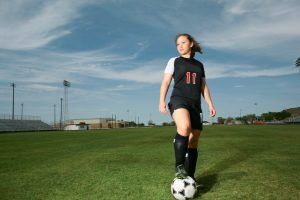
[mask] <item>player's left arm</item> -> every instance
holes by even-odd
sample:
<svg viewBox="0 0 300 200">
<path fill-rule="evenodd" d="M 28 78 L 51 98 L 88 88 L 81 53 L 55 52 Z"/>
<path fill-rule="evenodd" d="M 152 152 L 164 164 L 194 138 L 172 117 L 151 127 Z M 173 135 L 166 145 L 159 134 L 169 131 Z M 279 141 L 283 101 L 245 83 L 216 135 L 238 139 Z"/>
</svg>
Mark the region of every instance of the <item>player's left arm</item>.
<svg viewBox="0 0 300 200">
<path fill-rule="evenodd" d="M 201 91 L 204 98 L 208 105 L 210 113 L 210 116 L 213 117 L 216 115 L 216 111 L 213 103 L 211 98 L 210 91 L 206 82 L 205 77 L 202 77 L 201 80 L 202 82 L 201 87 Z"/>
</svg>

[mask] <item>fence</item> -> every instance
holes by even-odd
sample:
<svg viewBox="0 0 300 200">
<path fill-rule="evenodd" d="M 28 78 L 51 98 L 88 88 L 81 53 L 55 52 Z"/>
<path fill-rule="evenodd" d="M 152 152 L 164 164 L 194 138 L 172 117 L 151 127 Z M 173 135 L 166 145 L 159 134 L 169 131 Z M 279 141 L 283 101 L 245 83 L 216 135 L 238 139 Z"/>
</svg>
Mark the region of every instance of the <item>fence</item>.
<svg viewBox="0 0 300 200">
<path fill-rule="evenodd" d="M 17 120 L 41 120 L 41 117 L 39 116 L 23 115 L 14 115 L 14 119 Z M 12 115 L 8 114 L 0 114 L 0 119 L 7 119 L 11 120 L 13 118 Z"/>
</svg>

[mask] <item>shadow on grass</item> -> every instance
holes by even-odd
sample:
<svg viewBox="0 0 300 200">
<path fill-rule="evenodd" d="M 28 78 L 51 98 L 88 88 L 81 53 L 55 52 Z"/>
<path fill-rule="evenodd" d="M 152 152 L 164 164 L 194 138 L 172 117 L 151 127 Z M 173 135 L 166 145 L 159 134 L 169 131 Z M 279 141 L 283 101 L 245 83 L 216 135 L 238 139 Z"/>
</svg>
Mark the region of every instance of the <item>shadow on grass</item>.
<svg viewBox="0 0 300 200">
<path fill-rule="evenodd" d="M 198 184 L 203 185 L 203 188 L 200 188 L 198 189 L 196 194 L 195 197 L 197 197 L 201 196 L 206 193 L 209 192 L 218 181 L 218 174 L 214 173 L 215 174 L 208 174 L 203 176 L 203 175 L 196 178 Z"/>
<path fill-rule="evenodd" d="M 244 161 L 245 161 L 254 155 L 253 151 L 251 154 L 243 152 L 238 152 L 230 157 L 223 160 L 219 162 L 214 165 L 208 170 L 200 175 L 200 176 L 196 177 L 197 182 L 204 186 L 202 187 L 204 188 L 199 188 L 197 193 L 195 197 L 199 197 L 208 192 L 217 184 L 220 182 L 219 178 L 218 178 L 220 173 L 225 170 Z M 243 178 L 241 177 L 247 174 L 243 172 L 234 172 L 232 173 L 227 173 L 223 175 L 222 176 L 222 181 L 226 181 L 230 179 L 238 179 Z M 260 152 L 264 151 L 264 149 L 261 149 Z"/>
</svg>

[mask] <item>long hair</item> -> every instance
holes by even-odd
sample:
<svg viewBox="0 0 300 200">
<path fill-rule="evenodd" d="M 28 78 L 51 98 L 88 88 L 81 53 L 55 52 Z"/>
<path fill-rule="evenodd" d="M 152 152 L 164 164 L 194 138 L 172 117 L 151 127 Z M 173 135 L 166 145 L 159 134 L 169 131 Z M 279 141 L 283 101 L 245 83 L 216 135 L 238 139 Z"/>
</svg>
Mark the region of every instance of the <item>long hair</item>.
<svg viewBox="0 0 300 200">
<path fill-rule="evenodd" d="M 199 43 L 189 34 L 185 33 L 180 33 L 182 34 L 178 34 L 175 38 L 175 44 L 177 43 L 177 39 L 181 36 L 186 36 L 189 41 L 193 43 L 193 45 L 191 49 L 191 58 L 193 58 L 194 57 L 196 52 L 200 52 L 198 53 L 203 54 L 202 49 Z"/>
</svg>

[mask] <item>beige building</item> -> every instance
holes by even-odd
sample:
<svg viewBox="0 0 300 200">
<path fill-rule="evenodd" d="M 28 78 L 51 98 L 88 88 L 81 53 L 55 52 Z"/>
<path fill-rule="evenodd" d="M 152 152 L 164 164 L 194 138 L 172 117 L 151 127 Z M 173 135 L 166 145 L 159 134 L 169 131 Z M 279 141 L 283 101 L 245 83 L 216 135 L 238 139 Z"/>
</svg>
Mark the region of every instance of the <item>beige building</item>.
<svg viewBox="0 0 300 200">
<path fill-rule="evenodd" d="M 123 128 L 126 122 L 118 120 L 112 120 L 112 118 L 92 118 L 88 119 L 71 119 L 69 124 L 79 125 L 82 124 L 88 124 L 91 131 L 91 129 L 114 128 Z"/>
</svg>

